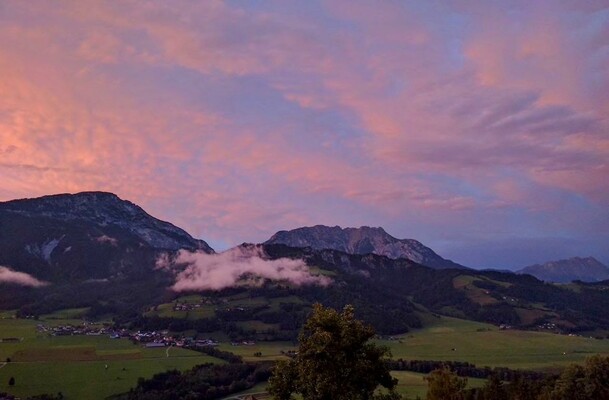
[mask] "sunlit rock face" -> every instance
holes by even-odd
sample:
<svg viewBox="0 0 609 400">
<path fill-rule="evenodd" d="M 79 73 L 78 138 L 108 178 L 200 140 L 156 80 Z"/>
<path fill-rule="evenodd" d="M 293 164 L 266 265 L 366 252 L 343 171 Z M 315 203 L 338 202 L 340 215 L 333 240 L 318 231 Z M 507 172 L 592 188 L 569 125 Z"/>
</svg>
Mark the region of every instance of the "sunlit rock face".
<svg viewBox="0 0 609 400">
<path fill-rule="evenodd" d="M 187 249 L 204 251 L 208 253 L 213 253 L 213 249 L 204 241 L 195 239 L 183 230 L 169 223 L 150 216 L 142 208 L 111 193 L 103 192 L 83 192 L 76 194 L 65 194 L 46 196 L 40 198 L 16 200 L 0 203 L 0 210 L 32 218 L 47 218 L 65 221 L 77 221 L 102 227 L 116 227 L 131 233 L 153 248 L 170 250 Z M 40 249 L 45 257 L 50 257 L 45 252 L 51 244 L 57 245 L 58 238 L 50 238 Z M 100 242 L 114 242 L 110 237 L 100 239 Z"/>
<path fill-rule="evenodd" d="M 85 192 L 76 194 L 62 194 L 30 199 L 15 200 L 0 203 L 0 265 L 29 274 L 38 279 L 51 282 L 78 282 L 93 279 L 106 279 L 112 281 L 130 279 L 148 279 L 155 266 L 155 261 L 159 253 L 177 251 L 181 249 L 214 253 L 205 241 L 195 239 L 182 229 L 151 216 L 138 206 L 111 193 L 97 192 Z"/>
<path fill-rule="evenodd" d="M 405 258 L 423 265 L 438 269 L 449 268 L 466 268 L 458 264 L 443 258 L 417 240 L 411 239 L 398 239 L 385 232 L 383 228 L 378 227 L 342 228 L 338 226 L 332 227 L 318 225 L 313 227 L 304 227 L 288 231 L 279 231 L 268 240 L 265 244 L 283 244 L 293 247 L 310 247 L 314 249 L 333 249 L 352 254 L 371 254 L 383 255 L 393 259 Z"/>
</svg>

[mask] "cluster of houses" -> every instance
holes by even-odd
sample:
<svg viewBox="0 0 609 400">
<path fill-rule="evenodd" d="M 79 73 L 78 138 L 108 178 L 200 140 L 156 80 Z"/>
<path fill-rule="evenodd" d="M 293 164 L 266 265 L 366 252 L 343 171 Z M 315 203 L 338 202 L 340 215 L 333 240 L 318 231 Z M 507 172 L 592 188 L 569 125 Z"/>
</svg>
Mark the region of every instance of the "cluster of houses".
<svg viewBox="0 0 609 400">
<path fill-rule="evenodd" d="M 91 336 L 112 335 L 116 332 L 108 327 L 84 323 L 81 325 L 76 326 L 71 324 L 54 326 L 53 327 L 40 324 L 37 325 L 38 332 L 47 333 L 53 336 L 87 335 Z"/>
<path fill-rule="evenodd" d="M 550 322 L 546 322 L 537 326 L 538 329 L 553 330 L 553 331 L 560 330 L 556 325 L 556 324 Z"/>
<path fill-rule="evenodd" d="M 191 311 L 199 308 L 203 305 L 199 303 L 180 303 L 176 302 L 173 306 L 173 311 Z"/>
<path fill-rule="evenodd" d="M 173 306 L 173 311 L 191 311 L 202 307 L 205 305 L 213 305 L 218 304 L 218 300 L 207 297 L 202 297 L 198 303 L 189 303 L 176 301 Z M 223 302 L 227 302 L 229 300 L 222 299 Z"/>
<path fill-rule="evenodd" d="M 126 338 L 143 345 L 148 348 L 175 346 L 176 347 L 195 347 L 218 346 L 218 342 L 212 339 L 197 339 L 190 337 L 175 337 L 169 334 L 168 331 L 143 331 L 131 332 L 125 329 L 113 329 L 109 327 L 89 324 L 85 322 L 81 325 L 60 325 L 51 327 L 41 324 L 37 324 L 37 330 L 42 333 L 46 333 L 52 336 L 61 336 L 84 335 L 95 336 L 108 335 L 113 339 Z M 243 342 L 235 345 L 254 345 L 254 342 Z M 7 342 L 14 338 L 7 338 Z"/>
<path fill-rule="evenodd" d="M 234 346 L 254 346 L 256 343 L 254 341 L 250 341 L 244 340 L 246 341 L 236 342 L 231 342 L 231 345 Z"/>
<path fill-rule="evenodd" d="M 147 348 L 164 347 L 172 346 L 177 347 L 198 347 L 219 346 L 218 342 L 212 339 L 196 339 L 192 337 L 176 337 L 172 336 L 166 331 L 138 331 L 134 333 L 130 333 L 128 337 L 133 341 L 141 343 Z"/>
<path fill-rule="evenodd" d="M 200 308 L 204 305 L 203 304 L 197 303 L 175 303 L 173 306 L 173 311 L 192 311 Z M 236 311 L 241 312 L 246 310 L 246 308 L 244 307 L 228 307 L 223 309 L 224 311 L 228 312 L 232 312 Z M 214 309 L 217 311 L 218 309 L 219 308 Z"/>
</svg>

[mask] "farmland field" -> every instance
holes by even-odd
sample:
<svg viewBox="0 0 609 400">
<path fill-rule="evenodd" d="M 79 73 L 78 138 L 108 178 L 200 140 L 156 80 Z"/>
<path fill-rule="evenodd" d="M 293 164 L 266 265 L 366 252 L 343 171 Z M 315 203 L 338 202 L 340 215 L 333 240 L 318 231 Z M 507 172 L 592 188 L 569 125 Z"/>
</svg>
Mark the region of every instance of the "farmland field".
<svg viewBox="0 0 609 400">
<path fill-rule="evenodd" d="M 427 392 L 427 383 L 424 379 L 426 374 L 404 371 L 392 371 L 391 375 L 398 379 L 397 392 L 409 399 L 414 399 L 418 396 L 424 399 Z M 467 388 L 482 387 L 486 381 L 482 379 L 467 378 Z"/>
<path fill-rule="evenodd" d="M 37 332 L 35 325 L 48 322 L 44 320 L 37 321 L 5 318 L 0 320 L 0 338 L 12 337 L 19 338 L 19 342 L 0 343 L 0 360 L 5 361 L 8 356 L 12 360 L 0 368 L 0 391 L 9 391 L 14 394 L 20 396 L 62 392 L 66 399 L 102 399 L 110 395 L 126 391 L 135 386 L 139 377 L 148 378 L 157 373 L 172 369 L 184 370 L 205 362 L 223 363 L 224 361 L 193 351 L 179 348 L 144 348 L 125 339 L 111 339 L 107 336 L 53 336 Z M 15 385 L 9 389 L 7 384 L 10 377 L 15 377 Z"/>
<path fill-rule="evenodd" d="M 242 345 L 238 346 L 233 346 L 228 343 L 220 343 L 219 350 L 228 351 L 240 356 L 243 357 L 244 361 L 250 361 L 254 362 L 259 361 L 265 361 L 281 359 L 287 359 L 287 357 L 280 352 L 283 351 L 295 350 L 297 348 L 290 342 L 258 342 L 251 346 Z M 259 358 L 253 355 L 258 352 L 263 353 Z"/>
<path fill-rule="evenodd" d="M 78 310 L 45 316 L 39 321 L 28 319 L 12 319 L 9 313 L 0 314 L 0 338 L 12 338 L 0 344 L 0 366 L 8 357 L 12 360 L 0 368 L 0 391 L 7 391 L 9 377 L 15 377 L 15 384 L 9 391 L 20 396 L 62 392 L 67 399 L 102 399 L 112 394 L 124 392 L 135 386 L 139 377 L 149 378 L 156 373 L 172 369 L 185 370 L 202 363 L 223 361 L 189 350 L 177 348 L 144 348 L 126 339 L 111 339 L 107 336 L 53 336 L 37 330 L 37 324 L 56 325 L 67 323 L 83 323 L 76 319 Z M 393 358 L 467 361 L 480 366 L 504 366 L 512 368 L 541 369 L 552 369 L 574 362 L 582 362 L 594 353 L 609 355 L 609 341 L 548 333 L 511 330 L 501 330 L 492 325 L 446 317 L 435 317 L 425 313 L 425 328 L 392 338 L 378 339 L 377 343 L 387 345 L 393 353 Z M 252 345 L 232 346 L 225 338 L 218 348 L 242 356 L 245 361 L 261 361 L 287 358 L 282 352 L 296 349 L 293 342 L 258 342 Z M 409 397 L 424 396 L 426 385 L 420 374 L 395 370 L 394 374 L 400 381 L 398 390 Z M 480 385 L 479 381 L 470 379 L 470 385 Z"/>
<path fill-rule="evenodd" d="M 418 373 L 405 371 L 394 371 L 390 374 L 399 380 L 396 391 L 409 399 L 414 399 L 418 396 L 424 398 L 427 391 L 427 383 L 423 378 L 427 375 Z M 257 385 L 252 388 L 225 398 L 224 400 L 235 400 L 241 398 L 250 393 L 260 393 L 265 391 L 267 384 L 263 383 Z M 483 386 L 485 381 L 482 379 L 478 379 L 468 378 L 468 388 L 479 387 Z M 295 399 L 300 399 L 296 395 Z"/>
<path fill-rule="evenodd" d="M 576 362 L 583 362 L 586 358 L 595 354 L 609 355 L 609 340 L 601 340 L 575 336 L 560 335 L 551 333 L 514 330 L 501 330 L 492 325 L 446 317 L 436 318 L 427 321 L 427 327 L 407 334 L 395 337 L 396 340 L 381 340 L 377 342 L 387 346 L 392 350 L 393 358 L 439 360 L 455 360 L 471 362 L 479 366 L 501 366 L 524 369 L 550 369 Z"/>
<path fill-rule="evenodd" d="M 198 295 L 183 296 L 169 303 L 164 303 L 154 307 L 147 311 L 145 315 L 150 316 L 168 317 L 173 318 L 194 320 L 204 318 L 211 318 L 216 316 L 216 310 L 227 309 L 241 307 L 247 308 L 266 307 L 272 311 L 278 311 L 280 303 L 302 304 L 302 300 L 296 296 L 289 296 L 272 298 L 258 297 L 251 297 L 247 291 L 236 295 L 227 296 L 216 300 L 213 303 L 202 296 Z M 175 306 L 184 305 L 183 310 Z M 262 329 L 268 329 L 268 327 L 262 327 Z"/>
</svg>

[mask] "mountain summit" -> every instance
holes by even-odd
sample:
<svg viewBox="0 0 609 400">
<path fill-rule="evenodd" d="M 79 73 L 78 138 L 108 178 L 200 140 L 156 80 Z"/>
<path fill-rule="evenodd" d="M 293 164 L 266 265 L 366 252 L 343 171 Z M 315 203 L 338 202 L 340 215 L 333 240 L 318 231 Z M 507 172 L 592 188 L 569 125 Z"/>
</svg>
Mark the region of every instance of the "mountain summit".
<svg viewBox="0 0 609 400">
<path fill-rule="evenodd" d="M 438 269 L 451 268 L 467 268 L 463 266 L 441 257 L 431 249 L 414 239 L 398 239 L 390 235 L 383 228 L 377 227 L 343 228 L 339 226 L 331 227 L 321 225 L 310 227 L 303 227 L 288 231 L 280 231 L 273 235 L 265 244 L 282 244 L 292 247 L 310 247 L 317 250 L 326 249 L 332 249 L 351 254 L 371 254 L 383 255 L 393 259 L 405 258 L 420 264 Z"/>
<path fill-rule="evenodd" d="M 575 280 L 579 280 L 585 282 L 595 282 L 609 279 L 609 268 L 592 257 L 581 258 L 575 256 L 574 258 L 552 261 L 542 264 L 537 264 L 523 268 L 516 272 L 522 274 L 529 274 L 534 276 L 541 280 L 560 283 L 567 283 Z"/>
<path fill-rule="evenodd" d="M 147 213 L 140 207 L 128 201 L 121 199 L 113 193 L 101 192 L 83 192 L 75 194 L 63 194 L 44 196 L 39 198 L 14 200 L 0 203 L 0 212 L 6 212 L 29 218 L 41 218 L 64 221 L 80 222 L 100 227 L 110 227 L 119 228 L 137 237 L 151 247 L 156 249 L 175 250 L 183 248 L 194 250 L 202 250 L 209 253 L 213 253 L 213 249 L 204 241 L 195 239 L 183 230 L 169 223 L 153 217 Z"/>
<path fill-rule="evenodd" d="M 101 192 L 82 192 L 0 202 L 0 275 L 0 304 L 9 309 L 21 308 L 25 314 L 49 312 L 54 309 L 80 307 L 84 304 L 94 309 L 107 306 L 118 313 L 149 304 L 161 296 L 174 279 L 155 265 L 160 254 L 173 253 L 180 249 L 213 253 L 208 244 L 191 236 L 182 229 L 153 217 L 138 206 L 111 193 Z"/>
</svg>

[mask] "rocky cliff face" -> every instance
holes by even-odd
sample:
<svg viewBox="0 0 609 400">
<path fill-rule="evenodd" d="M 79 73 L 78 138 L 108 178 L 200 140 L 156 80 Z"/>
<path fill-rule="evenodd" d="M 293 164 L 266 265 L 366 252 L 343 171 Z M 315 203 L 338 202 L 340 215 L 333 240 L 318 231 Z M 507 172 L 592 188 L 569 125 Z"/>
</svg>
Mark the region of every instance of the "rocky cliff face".
<svg viewBox="0 0 609 400">
<path fill-rule="evenodd" d="M 75 194 L 63 194 L 31 199 L 16 200 L 0 203 L 0 266 L 27 273 L 39 279 L 51 282 L 80 282 L 93 279 L 112 281 L 148 279 L 155 267 L 155 261 L 159 253 L 176 251 L 180 249 L 199 250 L 210 253 L 214 251 L 203 241 L 195 239 L 183 230 L 149 215 L 141 208 L 110 193 L 96 192 L 86 192 Z"/>
<path fill-rule="evenodd" d="M 332 249 L 351 254 L 371 254 L 383 255 L 393 259 L 405 258 L 420 264 L 438 269 L 449 268 L 466 268 L 458 264 L 440 257 L 432 250 L 416 240 L 410 239 L 398 239 L 390 235 L 381 228 L 368 227 L 352 228 L 331 227 L 320 225 L 312 227 L 305 227 L 287 231 L 279 231 L 264 244 L 283 244 L 293 247 L 310 247 L 314 249 Z"/>
<path fill-rule="evenodd" d="M 516 272 L 523 274 L 529 274 L 534 276 L 541 280 L 560 283 L 567 283 L 575 280 L 579 280 L 585 282 L 596 282 L 609 279 L 609 268 L 592 257 L 582 258 L 578 257 L 573 258 L 549 262 L 542 264 L 538 264 L 526 267 Z"/>
<path fill-rule="evenodd" d="M 205 241 L 195 239 L 183 230 L 169 223 L 150 216 L 142 208 L 111 193 L 101 192 L 84 192 L 76 194 L 65 194 L 45 196 L 40 198 L 16 200 L 0 203 L 0 210 L 29 218 L 46 218 L 61 221 L 79 222 L 100 227 L 114 227 L 128 232 L 134 235 L 150 246 L 157 249 L 176 250 L 183 248 L 194 250 L 201 250 L 212 254 L 213 250 Z M 50 244 L 58 238 L 49 238 Z"/>
</svg>

